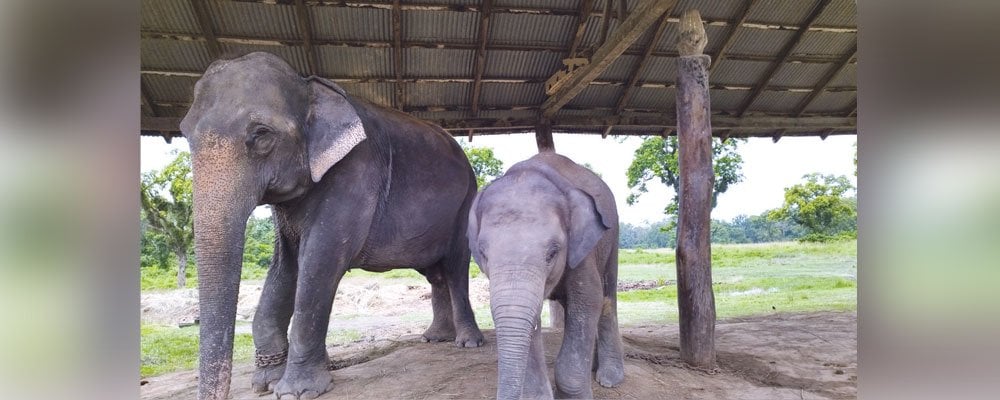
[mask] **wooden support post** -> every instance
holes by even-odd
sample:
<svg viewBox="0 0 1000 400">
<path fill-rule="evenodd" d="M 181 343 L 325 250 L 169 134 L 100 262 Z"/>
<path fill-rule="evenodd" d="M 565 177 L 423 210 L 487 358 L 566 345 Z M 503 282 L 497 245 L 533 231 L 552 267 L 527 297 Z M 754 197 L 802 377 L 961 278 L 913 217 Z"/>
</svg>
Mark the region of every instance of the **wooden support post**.
<svg viewBox="0 0 1000 400">
<path fill-rule="evenodd" d="M 551 122 L 548 120 L 542 120 L 536 125 L 535 132 L 536 142 L 539 152 L 550 151 L 555 152 L 552 135 L 552 131 Z"/>
<path fill-rule="evenodd" d="M 401 110 L 405 107 L 406 100 L 405 97 L 403 78 L 403 68 L 402 55 L 403 49 L 402 40 L 401 11 L 400 0 L 394 0 L 392 7 L 391 19 L 393 38 L 392 52 L 393 56 L 393 67 L 396 80 L 394 92 L 394 105 L 396 109 Z"/>
<path fill-rule="evenodd" d="M 606 138 L 609 135 L 613 128 L 613 125 L 608 125 L 602 133 L 602 139 Z"/>
<path fill-rule="evenodd" d="M 679 207 L 676 256 L 681 360 L 697 368 L 715 369 L 716 355 L 714 345 L 714 333 L 716 316 L 711 274 L 710 217 L 713 185 L 712 146 L 708 69 L 712 59 L 702 53 L 708 40 L 698 10 L 687 10 L 680 19 L 680 36 L 678 42 L 678 83 L 676 99 L 679 148 Z"/>
</svg>

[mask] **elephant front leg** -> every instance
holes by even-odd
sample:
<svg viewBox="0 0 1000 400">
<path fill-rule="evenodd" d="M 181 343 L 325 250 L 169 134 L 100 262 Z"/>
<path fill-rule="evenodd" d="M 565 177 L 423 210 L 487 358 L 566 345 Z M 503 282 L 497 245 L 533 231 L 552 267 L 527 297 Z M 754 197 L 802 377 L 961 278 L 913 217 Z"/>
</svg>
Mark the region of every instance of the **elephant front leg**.
<svg viewBox="0 0 1000 400">
<path fill-rule="evenodd" d="M 260 394 L 270 393 L 275 383 L 280 380 L 284 373 L 286 363 L 288 346 L 287 333 L 289 324 L 294 308 L 296 277 L 295 257 L 283 239 L 279 239 L 264 285 L 260 300 L 253 320 L 252 329 L 256 352 L 255 362 L 256 368 L 251 381 L 253 390 Z"/>
<path fill-rule="evenodd" d="M 611 297 L 605 297 L 598 325 L 598 336 L 596 348 L 597 362 L 598 366 L 595 379 L 602 387 L 614 387 L 620 384 L 624 379 L 624 357 L 618 323 L 617 316 L 616 298 L 613 294 Z"/>
<path fill-rule="evenodd" d="M 563 342 L 555 364 L 556 398 L 593 398 L 591 383 L 591 376 L 598 326 L 599 315 L 601 310 L 602 296 L 601 292 L 585 291 L 567 294 L 566 321 Z M 593 287 L 585 284 L 581 287 Z"/>
<path fill-rule="evenodd" d="M 552 399 L 553 395 L 552 388 L 549 379 L 545 359 L 543 333 L 541 327 L 541 321 L 539 317 L 535 322 L 535 327 L 532 333 L 529 358 L 525 374 L 525 381 L 522 398 L 527 399 Z"/>
<path fill-rule="evenodd" d="M 289 395 L 293 398 L 312 399 L 332 389 L 333 383 L 332 375 L 328 370 L 329 360 L 325 342 L 331 310 L 337 287 L 347 268 L 350 253 L 333 249 L 320 249 L 320 251 L 306 252 L 306 256 L 300 258 L 294 309 L 294 315 L 289 336 L 288 361 L 283 377 L 275 386 L 274 391 L 279 397 Z"/>
</svg>

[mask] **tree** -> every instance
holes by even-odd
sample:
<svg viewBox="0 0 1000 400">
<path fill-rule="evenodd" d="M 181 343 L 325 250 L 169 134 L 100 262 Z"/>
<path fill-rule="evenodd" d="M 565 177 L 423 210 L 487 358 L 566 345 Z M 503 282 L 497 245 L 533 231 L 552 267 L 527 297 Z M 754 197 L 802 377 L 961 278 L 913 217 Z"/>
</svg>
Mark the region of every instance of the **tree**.
<svg viewBox="0 0 1000 400">
<path fill-rule="evenodd" d="M 501 175 L 503 171 L 503 162 L 495 157 L 492 148 L 486 147 L 474 147 L 463 145 L 462 146 L 476 176 L 477 184 L 480 190 L 490 181 Z"/>
<path fill-rule="evenodd" d="M 157 239 L 161 240 L 177 258 L 178 264 L 177 285 L 181 288 L 185 287 L 188 250 L 193 242 L 192 193 L 192 182 L 190 152 L 180 152 L 162 171 L 151 171 L 143 174 L 140 181 L 141 216 L 146 220 L 148 230 L 158 235 Z"/>
<path fill-rule="evenodd" d="M 635 152 L 635 156 L 627 171 L 627 184 L 632 191 L 626 199 L 629 205 L 634 204 L 637 198 L 648 191 L 647 184 L 654 179 L 674 190 L 675 194 L 665 209 L 665 214 L 676 217 L 678 205 L 679 166 L 678 155 L 678 141 L 676 135 L 665 139 L 659 136 L 646 138 Z M 728 190 L 729 186 L 742 181 L 743 177 L 741 173 L 742 158 L 737 152 L 737 145 L 746 139 L 730 139 L 724 142 L 713 138 L 713 167 L 715 176 L 712 197 L 712 208 L 716 205 L 718 195 Z"/>
<path fill-rule="evenodd" d="M 856 220 L 857 212 L 855 199 L 846 194 L 855 188 L 845 176 L 824 175 L 817 173 L 803 175 L 804 183 L 797 184 L 785 189 L 784 202 L 781 208 L 771 211 L 768 216 L 773 220 L 789 218 L 805 228 L 809 234 L 825 236 L 830 236 L 843 232 L 856 231 Z"/>
</svg>

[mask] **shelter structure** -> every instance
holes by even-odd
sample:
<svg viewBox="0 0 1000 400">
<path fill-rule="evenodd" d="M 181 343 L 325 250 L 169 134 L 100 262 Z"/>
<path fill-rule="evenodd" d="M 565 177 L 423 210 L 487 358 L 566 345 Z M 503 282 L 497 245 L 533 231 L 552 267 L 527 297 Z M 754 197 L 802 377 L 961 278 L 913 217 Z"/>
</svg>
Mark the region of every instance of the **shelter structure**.
<svg viewBox="0 0 1000 400">
<path fill-rule="evenodd" d="M 854 0 L 510 0 L 333 1 L 277 0 L 243 1 L 143 0 L 141 15 L 141 135 L 179 136 L 179 121 L 189 107 L 195 82 L 211 62 L 223 54 L 265 51 L 279 55 L 303 73 L 332 79 L 352 94 L 438 124 L 456 137 L 535 132 L 539 152 L 555 149 L 552 132 L 609 135 L 680 135 L 681 194 L 677 257 L 682 359 L 697 367 L 713 368 L 715 315 L 710 263 L 711 138 L 815 136 L 856 133 L 856 5 Z"/>
</svg>

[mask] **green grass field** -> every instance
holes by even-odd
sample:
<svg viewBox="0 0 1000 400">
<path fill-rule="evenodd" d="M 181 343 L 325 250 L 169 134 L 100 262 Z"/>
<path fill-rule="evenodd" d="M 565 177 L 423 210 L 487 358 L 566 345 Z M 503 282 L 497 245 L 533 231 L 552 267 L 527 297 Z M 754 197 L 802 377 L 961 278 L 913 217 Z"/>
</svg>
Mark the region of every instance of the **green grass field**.
<svg viewBox="0 0 1000 400">
<path fill-rule="evenodd" d="M 857 310 L 857 253 L 856 240 L 825 243 L 798 243 L 792 242 L 757 244 L 712 245 L 713 277 L 717 314 L 720 319 L 782 312 L 839 311 Z M 676 274 L 673 249 L 621 250 L 619 257 L 619 281 L 655 281 L 660 288 L 619 292 L 619 322 L 624 325 L 651 323 L 675 323 L 677 318 Z M 141 377 L 152 376 L 168 372 L 195 368 L 197 356 L 197 327 L 182 328 L 142 325 L 141 330 Z M 373 273 L 360 270 L 349 271 L 348 275 L 391 279 L 425 281 L 417 271 L 400 269 L 382 273 Z M 244 334 L 236 336 L 234 354 L 235 362 L 249 362 L 254 355 L 251 335 Z M 345 330 L 329 332 L 327 343 L 348 343 L 361 339 L 361 332 Z M 485 329 L 493 327 L 488 308 L 475 310 L 480 326 Z M 479 276 L 479 268 L 472 263 L 469 276 Z M 547 311 L 541 318 L 548 323 Z"/>
</svg>

